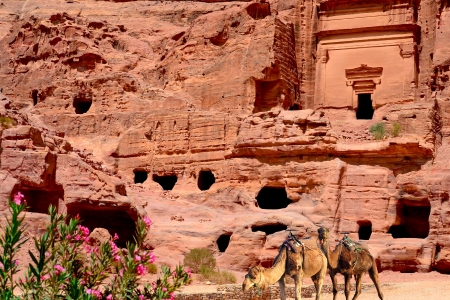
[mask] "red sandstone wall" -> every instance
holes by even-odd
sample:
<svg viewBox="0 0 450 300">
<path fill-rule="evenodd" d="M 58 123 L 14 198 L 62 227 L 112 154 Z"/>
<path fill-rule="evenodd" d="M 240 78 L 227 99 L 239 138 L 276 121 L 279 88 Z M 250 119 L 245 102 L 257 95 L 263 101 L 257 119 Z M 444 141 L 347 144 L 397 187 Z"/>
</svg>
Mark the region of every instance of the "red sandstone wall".
<svg viewBox="0 0 450 300">
<path fill-rule="evenodd" d="M 327 226 L 335 233 L 349 230 L 353 239 L 369 220 L 373 230 L 368 243 L 382 270 L 417 271 L 450 271 L 449 184 L 449 58 L 448 45 L 450 14 L 446 3 L 421 2 L 417 21 L 421 28 L 419 85 L 413 102 L 388 104 L 376 110 L 373 120 L 355 120 L 354 111 L 346 109 L 311 110 L 314 100 L 316 4 L 310 1 L 227 2 L 137 1 L 122 3 L 87 1 L 70 3 L 51 1 L 4 2 L 0 14 L 0 114 L 17 120 L 18 125 L 2 131 L 0 165 L 0 210 L 5 211 L 6 197 L 19 190 L 24 191 L 31 205 L 30 220 L 39 220 L 29 229 L 38 234 L 45 219 L 45 205 L 58 204 L 58 211 L 88 216 L 90 227 L 111 225 L 110 231 L 131 222 L 139 215 L 148 215 L 155 221 L 148 242 L 161 263 L 175 264 L 182 260 L 183 254 L 196 246 L 214 249 L 221 268 L 240 270 L 259 262 L 269 265 L 285 235 L 283 228 L 293 229 L 301 236 L 315 235 L 318 226 Z M 375 141 L 367 129 L 376 122 L 383 122 L 389 132 L 395 121 L 402 126 L 401 136 Z M 285 192 L 285 196 L 274 196 L 269 204 L 259 201 L 257 196 L 264 187 Z M 212 172 L 216 182 L 203 192 L 198 188 L 201 171 Z M 163 176 L 176 176 L 177 182 L 171 191 L 165 190 L 156 181 Z M 224 252 L 219 251 L 217 240 L 222 235 L 230 236 L 230 243 Z M 136 172 L 146 173 L 148 177 L 143 183 L 135 183 Z M 121 233 L 123 240 L 131 239 L 131 227 Z M 76 113 L 90 100 L 91 105 L 85 114 Z M 109 221 L 97 225 L 96 218 Z M 287 206 L 283 208 L 276 206 L 283 201 Z"/>
</svg>

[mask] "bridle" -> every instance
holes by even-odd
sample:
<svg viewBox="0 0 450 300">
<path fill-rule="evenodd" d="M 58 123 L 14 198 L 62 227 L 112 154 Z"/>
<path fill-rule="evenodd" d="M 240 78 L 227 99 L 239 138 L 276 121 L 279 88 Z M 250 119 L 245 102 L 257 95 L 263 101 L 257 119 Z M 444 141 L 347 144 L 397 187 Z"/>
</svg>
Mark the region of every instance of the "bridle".
<svg viewBox="0 0 450 300">
<path fill-rule="evenodd" d="M 260 277 L 258 283 L 257 283 L 254 281 L 253 280 L 248 274 L 244 276 L 247 278 L 253 283 L 253 287 L 257 288 L 258 292 L 258 295 L 262 294 L 261 293 L 261 288 L 257 285 L 259 285 L 262 279 L 262 270 L 257 267 L 254 268 L 260 273 Z"/>
</svg>

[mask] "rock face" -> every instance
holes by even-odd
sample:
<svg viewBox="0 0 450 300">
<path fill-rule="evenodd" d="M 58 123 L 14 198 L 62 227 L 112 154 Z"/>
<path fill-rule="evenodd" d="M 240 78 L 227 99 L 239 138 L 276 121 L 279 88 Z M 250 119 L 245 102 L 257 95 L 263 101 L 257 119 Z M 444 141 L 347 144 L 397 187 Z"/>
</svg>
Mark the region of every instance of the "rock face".
<svg viewBox="0 0 450 300">
<path fill-rule="evenodd" d="M 0 114 L 2 126 L 0 164 L 0 211 L 6 211 L 6 198 L 21 190 L 30 206 L 27 218 L 32 234 L 39 234 L 44 226 L 48 204 L 55 205 L 59 212 L 81 217 L 85 226 L 97 231 L 93 239 L 101 240 L 118 233 L 120 246 L 132 239 L 136 217 L 147 215 L 154 221 L 147 243 L 162 263 L 176 265 L 191 248 L 206 247 L 214 250 L 220 268 L 241 271 L 256 263 L 269 267 L 288 229 L 302 237 L 315 236 L 318 226 L 328 226 L 336 239 L 346 230 L 351 238 L 366 240 L 381 270 L 450 272 L 450 79 L 450 6 L 448 2 L 376 1 L 192 1 L 28 1 L 24 4 L 8 0 L 0 5 Z M 377 141 L 369 129 L 377 124 L 386 130 Z M 361 26 L 360 17 L 372 20 Z"/>
</svg>

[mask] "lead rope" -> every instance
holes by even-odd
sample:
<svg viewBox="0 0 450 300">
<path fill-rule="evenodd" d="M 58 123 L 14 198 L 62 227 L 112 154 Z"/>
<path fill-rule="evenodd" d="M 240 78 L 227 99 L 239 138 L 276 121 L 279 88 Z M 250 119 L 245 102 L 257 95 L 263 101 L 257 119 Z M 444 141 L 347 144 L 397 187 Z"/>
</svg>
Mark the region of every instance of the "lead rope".
<svg viewBox="0 0 450 300">
<path fill-rule="evenodd" d="M 261 296 L 261 288 L 257 285 L 261 282 L 262 276 L 262 271 L 258 268 L 257 267 L 255 268 L 259 271 L 260 275 L 260 278 L 258 283 L 254 282 L 251 277 L 249 277 L 250 281 L 254 284 L 252 285 L 257 288 L 257 289 L 258 296 Z"/>
</svg>

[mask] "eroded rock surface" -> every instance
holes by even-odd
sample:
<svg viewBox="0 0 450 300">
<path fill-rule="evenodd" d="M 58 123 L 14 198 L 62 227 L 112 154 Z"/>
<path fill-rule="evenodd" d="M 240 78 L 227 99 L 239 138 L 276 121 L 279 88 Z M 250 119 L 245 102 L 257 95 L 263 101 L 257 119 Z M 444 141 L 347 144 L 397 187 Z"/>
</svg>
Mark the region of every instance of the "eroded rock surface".
<svg viewBox="0 0 450 300">
<path fill-rule="evenodd" d="M 381 270 L 450 272 L 449 166 L 450 56 L 448 41 L 450 34 L 450 12 L 448 2 L 422 1 L 420 7 L 411 2 L 391 3 L 381 12 L 382 3 L 378 1 L 356 4 L 352 14 L 364 13 L 380 23 L 376 26 L 362 27 L 353 23 L 325 23 L 330 1 L 308 1 L 99 1 L 30 1 L 25 2 L 5 1 L 0 7 L 0 116 L 14 122 L 2 126 L 0 165 L 0 211 L 6 211 L 7 197 L 20 190 L 24 193 L 30 206 L 27 216 L 31 234 L 39 234 L 45 226 L 48 204 L 55 205 L 59 212 L 80 216 L 84 224 L 97 233 L 100 240 L 118 233 L 120 246 L 132 240 L 136 217 L 147 215 L 155 221 L 146 244 L 157 255 L 159 263 L 174 265 L 192 248 L 207 247 L 214 250 L 220 268 L 241 271 L 256 263 L 269 266 L 289 228 L 302 237 L 315 236 L 318 226 L 329 227 L 336 239 L 341 231 L 349 231 L 351 238 L 366 240 Z M 404 32 L 409 32 L 404 43 L 389 45 L 389 61 L 406 60 L 407 68 L 387 71 L 371 57 L 372 41 L 363 47 L 370 64 L 362 67 L 365 55 L 336 62 L 333 50 L 349 48 L 349 38 L 368 39 L 388 31 L 392 41 L 402 40 Z M 372 94 L 371 117 L 360 119 L 360 93 Z M 386 135 L 379 140 L 374 138 L 369 127 L 378 123 L 384 124 Z M 333 95 L 333 84 L 350 93 Z M 350 2 L 336 1 L 337 14 Z M 376 88 L 385 94 L 377 103 Z M 368 3 L 376 7 L 369 11 L 363 6 Z M 316 90 L 321 81 L 325 90 Z M 340 46 L 332 47 L 334 37 Z M 394 72 L 399 80 L 390 81 Z M 317 52 L 316 37 L 321 41 Z M 345 74 L 350 80 L 339 80 Z"/>
</svg>

